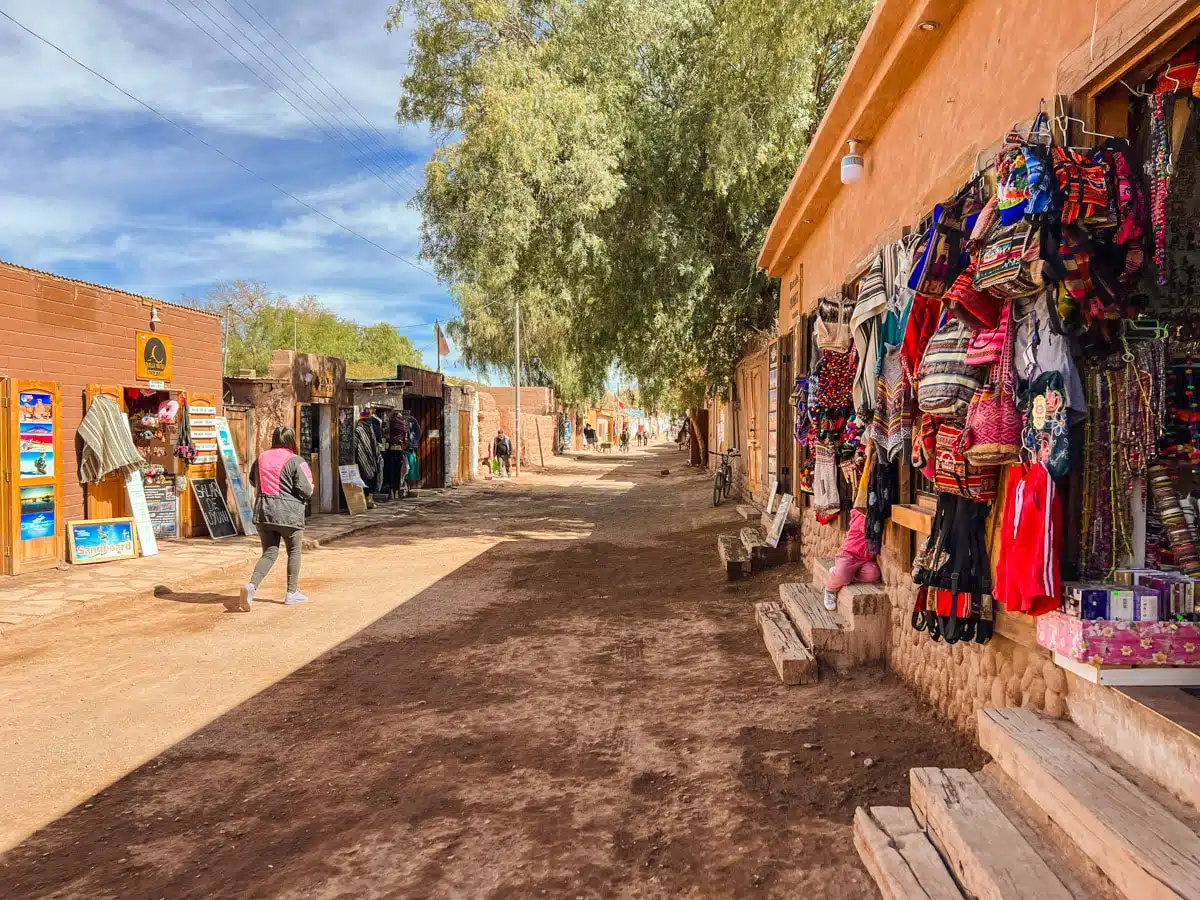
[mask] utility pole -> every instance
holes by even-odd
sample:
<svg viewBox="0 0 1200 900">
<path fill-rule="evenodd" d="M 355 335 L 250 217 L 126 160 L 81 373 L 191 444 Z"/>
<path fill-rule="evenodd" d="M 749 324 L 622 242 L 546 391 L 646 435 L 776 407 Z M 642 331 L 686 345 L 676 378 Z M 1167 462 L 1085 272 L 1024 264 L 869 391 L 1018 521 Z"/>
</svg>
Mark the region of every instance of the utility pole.
<svg viewBox="0 0 1200 900">
<path fill-rule="evenodd" d="M 515 361 L 514 374 L 515 408 L 514 449 L 515 453 L 514 468 L 514 477 L 519 478 L 521 461 L 521 400 L 520 396 L 521 374 L 520 325 L 520 302 L 518 297 L 515 302 Z"/>
</svg>

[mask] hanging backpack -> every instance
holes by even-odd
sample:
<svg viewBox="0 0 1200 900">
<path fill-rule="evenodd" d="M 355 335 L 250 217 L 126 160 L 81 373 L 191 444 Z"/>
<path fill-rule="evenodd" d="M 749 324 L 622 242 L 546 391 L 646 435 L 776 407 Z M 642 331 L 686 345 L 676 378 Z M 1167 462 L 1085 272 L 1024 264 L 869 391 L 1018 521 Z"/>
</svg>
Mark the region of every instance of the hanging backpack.
<svg viewBox="0 0 1200 900">
<path fill-rule="evenodd" d="M 915 561 L 912 575 L 918 591 L 911 618 L 912 628 L 928 633 L 935 642 L 944 639 L 951 644 L 963 640 L 984 644 L 991 639 L 994 629 L 994 614 L 992 605 L 990 563 L 986 547 L 986 522 L 989 510 L 988 505 L 950 494 L 942 494 L 939 499 L 931 531 Z"/>
<path fill-rule="evenodd" d="M 956 495 L 976 501 L 990 502 L 998 496 L 1000 466 L 972 464 L 966 457 L 964 430 L 952 423 L 944 422 L 938 426 L 935 447 L 934 481 L 937 492 Z"/>
<path fill-rule="evenodd" d="M 918 407 L 921 411 L 945 420 L 962 420 L 965 416 L 972 398 L 982 383 L 984 374 L 982 369 L 968 365 L 966 359 L 970 333 L 966 326 L 958 319 L 948 317 L 929 341 L 920 365 L 916 394 Z"/>
<path fill-rule="evenodd" d="M 1006 331 L 1000 341 L 1001 359 L 990 367 L 988 381 L 975 393 L 968 410 L 963 441 L 964 455 L 968 465 L 981 467 L 1005 465 L 1019 460 L 1023 423 L 1017 408 L 1014 386 L 1013 355 L 1014 336 L 1011 328 L 1012 318 L 1005 316 Z"/>
<path fill-rule="evenodd" d="M 969 234 L 975 223 L 975 218 L 986 205 L 981 192 L 982 178 L 976 177 L 959 191 L 951 201 L 935 206 L 931 225 L 919 245 L 908 285 L 918 296 L 933 298 L 939 298 L 947 291 L 964 267 L 964 248 Z"/>
</svg>

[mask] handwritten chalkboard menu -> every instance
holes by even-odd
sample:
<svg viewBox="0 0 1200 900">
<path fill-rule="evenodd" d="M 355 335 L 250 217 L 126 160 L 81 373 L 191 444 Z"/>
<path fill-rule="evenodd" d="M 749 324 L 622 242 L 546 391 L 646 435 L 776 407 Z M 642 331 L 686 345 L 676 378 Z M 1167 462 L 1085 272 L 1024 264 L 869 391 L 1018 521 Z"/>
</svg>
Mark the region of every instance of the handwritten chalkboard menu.
<svg viewBox="0 0 1200 900">
<path fill-rule="evenodd" d="M 356 421 L 353 407 L 343 407 L 338 409 L 338 466 L 355 464 L 355 431 Z"/>
<path fill-rule="evenodd" d="M 319 452 L 314 442 L 315 431 L 314 426 L 314 420 L 318 414 L 318 407 L 305 405 L 301 407 L 299 416 L 298 447 L 300 455 L 307 457 L 310 453 Z"/>
<path fill-rule="evenodd" d="M 165 484 L 151 485 L 144 485 L 144 492 L 154 535 L 159 539 L 170 540 L 178 537 L 178 506 L 177 495 L 173 484 Z"/>
<path fill-rule="evenodd" d="M 224 495 L 215 479 L 191 479 L 190 484 L 212 539 L 221 539 L 236 536 L 237 530 L 227 507 Z"/>
</svg>

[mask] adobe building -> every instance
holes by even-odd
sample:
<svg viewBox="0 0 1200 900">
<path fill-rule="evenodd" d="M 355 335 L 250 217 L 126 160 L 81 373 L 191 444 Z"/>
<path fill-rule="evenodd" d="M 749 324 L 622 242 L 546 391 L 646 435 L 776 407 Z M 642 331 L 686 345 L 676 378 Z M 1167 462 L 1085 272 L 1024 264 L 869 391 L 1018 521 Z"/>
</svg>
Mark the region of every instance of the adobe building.
<svg viewBox="0 0 1200 900">
<path fill-rule="evenodd" d="M 1071 144 L 1128 136 L 1135 97 L 1130 88 L 1154 83 L 1180 52 L 1200 37 L 1200 3 L 1195 0 L 879 0 L 823 121 L 783 197 L 759 256 L 759 265 L 781 283 L 777 336 L 744 357 L 730 395 L 710 401 L 709 445 L 741 447 L 743 459 L 734 467 L 748 497 L 763 504 L 772 487 L 796 495 L 805 562 L 810 568 L 839 551 L 847 516 L 822 525 L 800 490 L 801 449 L 795 435 L 795 376 L 808 372 L 818 298 L 848 296 L 882 249 L 912 232 L 926 233 L 932 210 L 990 167 L 1010 131 L 1029 129 L 1041 108 L 1052 118 L 1067 113 Z M 1112 685 L 1197 683 L 1189 672 L 1177 673 L 1178 682 L 1073 663 L 1040 644 L 1034 617 L 996 607 L 994 636 L 988 644 L 935 642 L 909 625 L 916 592 L 911 570 L 915 552 L 932 527 L 931 490 L 906 463 L 907 452 L 901 454 L 901 497 L 885 530 L 881 565 L 888 605 L 876 653 L 963 731 L 975 735 L 982 710 L 1020 706 L 1053 717 L 1066 717 L 1184 800 L 1200 802 L 1199 738 L 1166 708 Z M 866 170 L 858 182 L 842 184 L 839 167 L 851 140 L 856 142 Z M 1181 133 L 1190 105 L 1182 100 L 1175 103 L 1174 127 Z"/>
<path fill-rule="evenodd" d="M 14 574 L 52 566 L 64 559 L 66 524 L 73 520 L 128 516 L 124 479 L 113 478 L 85 487 L 79 480 L 80 441 L 76 435 L 87 405 L 97 394 L 107 394 L 135 420 L 172 402 L 213 415 L 221 412 L 222 321 L 215 313 L 6 263 L 0 262 L 0 379 L 5 411 L 1 427 L 5 487 L 0 515 L 1 573 Z M 207 533 L 188 483 L 191 479 L 217 477 L 216 448 L 206 446 L 192 462 L 174 458 L 171 442 L 178 436 L 174 425 L 159 427 L 158 420 L 136 436 L 138 448 L 157 469 L 146 485 L 159 539 Z"/>
</svg>

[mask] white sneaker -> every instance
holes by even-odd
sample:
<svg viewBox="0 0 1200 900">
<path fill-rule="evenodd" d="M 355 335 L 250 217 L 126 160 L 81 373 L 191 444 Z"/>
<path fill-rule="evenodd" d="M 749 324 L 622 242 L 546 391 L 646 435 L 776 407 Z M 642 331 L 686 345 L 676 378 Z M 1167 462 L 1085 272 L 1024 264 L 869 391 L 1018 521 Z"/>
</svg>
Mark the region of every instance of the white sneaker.
<svg viewBox="0 0 1200 900">
<path fill-rule="evenodd" d="M 284 605 L 295 605 L 307 601 L 309 598 L 298 591 L 288 592 L 285 596 Z"/>
<path fill-rule="evenodd" d="M 256 589 L 253 584 L 248 583 L 241 588 L 239 592 L 239 600 L 238 611 L 247 612 L 251 610 Z"/>
<path fill-rule="evenodd" d="M 837 607 L 837 594 L 827 589 L 824 592 L 823 602 L 824 608 L 828 611 L 836 611 Z"/>
</svg>

